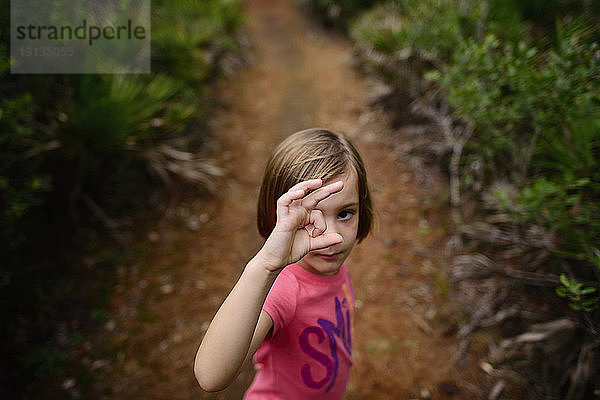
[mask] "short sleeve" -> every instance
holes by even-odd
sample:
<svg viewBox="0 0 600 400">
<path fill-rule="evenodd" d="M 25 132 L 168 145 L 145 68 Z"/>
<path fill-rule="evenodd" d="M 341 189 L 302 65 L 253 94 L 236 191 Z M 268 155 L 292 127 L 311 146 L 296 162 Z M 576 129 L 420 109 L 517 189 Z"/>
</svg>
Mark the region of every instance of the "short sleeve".
<svg viewBox="0 0 600 400">
<path fill-rule="evenodd" d="M 273 330 L 272 335 L 275 336 L 279 330 L 286 327 L 295 315 L 297 302 L 297 296 L 299 285 L 295 276 L 284 269 L 278 276 L 270 290 L 263 306 L 263 310 L 268 313 L 273 321 Z"/>
</svg>

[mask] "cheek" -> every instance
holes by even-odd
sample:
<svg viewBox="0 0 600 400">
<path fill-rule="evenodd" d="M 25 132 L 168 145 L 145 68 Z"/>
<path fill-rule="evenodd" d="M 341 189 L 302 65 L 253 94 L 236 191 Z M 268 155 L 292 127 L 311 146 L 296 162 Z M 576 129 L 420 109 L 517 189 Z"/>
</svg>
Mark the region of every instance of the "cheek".
<svg viewBox="0 0 600 400">
<path fill-rule="evenodd" d="M 346 225 L 343 230 L 343 236 L 345 240 L 352 242 L 354 242 L 356 239 L 358 231 L 358 220 L 357 220 Z"/>
</svg>

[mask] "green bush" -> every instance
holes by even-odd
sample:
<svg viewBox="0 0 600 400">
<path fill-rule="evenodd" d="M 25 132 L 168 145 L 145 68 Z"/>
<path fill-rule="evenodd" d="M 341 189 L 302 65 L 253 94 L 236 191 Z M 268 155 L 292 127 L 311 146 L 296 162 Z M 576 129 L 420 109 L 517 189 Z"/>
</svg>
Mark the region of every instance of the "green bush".
<svg viewBox="0 0 600 400">
<path fill-rule="evenodd" d="M 460 160 L 459 168 L 448 166 L 454 193 L 462 193 L 462 216 L 468 226 L 458 227 L 471 239 L 465 248 L 487 254 L 509 267 L 523 269 L 513 275 L 520 280 L 529 275 L 531 284 L 554 282 L 555 290 L 541 289 L 535 291 L 546 301 L 565 305 L 555 316 L 579 319 L 579 336 L 585 339 L 577 348 L 562 348 L 556 357 L 571 358 L 591 343 L 597 343 L 600 330 L 600 205 L 600 45 L 600 3 L 576 0 L 538 0 L 527 2 L 496 0 L 484 1 L 394 0 L 378 6 L 360 16 L 352 27 L 352 34 L 362 61 L 392 89 L 382 101 L 401 109 L 391 110 L 403 117 L 412 100 L 418 100 L 416 109 L 440 123 L 453 121 L 443 127 L 445 143 L 439 144 L 440 135 L 419 138 L 442 163 L 448 160 L 447 154 L 440 154 L 441 147 L 452 153 L 451 161 Z M 577 389 L 565 380 L 574 364 L 543 378 L 560 377 L 562 383 L 547 382 L 547 394 L 590 390 L 590 383 L 598 374 L 590 373 Z M 516 295 L 524 307 L 534 297 L 523 292 Z M 463 147 L 461 132 L 469 132 L 473 130 Z M 495 192 L 496 198 L 489 196 L 496 186 L 506 188 Z"/>
<path fill-rule="evenodd" d="M 455 1 L 447 0 L 443 1 L 433 0 L 396 0 L 376 7 L 365 13 L 357 20 L 352 29 L 355 40 L 368 44 L 378 51 L 388 55 L 400 58 L 407 58 L 412 55 L 418 55 L 422 58 L 438 64 L 447 61 L 453 53 L 457 44 L 467 37 L 474 35 L 476 30 L 476 23 L 482 12 L 481 6 L 476 2 L 461 2 L 460 8 Z"/>
<path fill-rule="evenodd" d="M 77 340 L 68 340 L 69 336 L 82 337 L 81 329 L 93 329 L 101 323 L 95 310 L 102 310 L 113 280 L 112 267 L 123 249 L 105 237 L 109 233 L 123 245 L 113 222 L 148 205 L 148 197 L 161 186 L 157 182 L 170 182 L 178 178 L 197 183 L 206 181 L 199 161 L 189 161 L 200 149 L 208 130 L 206 123 L 211 84 L 221 72 L 223 58 L 237 51 L 236 31 L 242 22 L 240 1 L 234 0 L 181 0 L 152 2 L 152 75 L 10 75 L 7 51 L 8 1 L 3 0 L 0 30 L 0 213 L 0 235 L 3 245 L 0 249 L 0 333 L 4 339 L 0 351 L 3 360 L 0 398 L 52 398 L 65 374 L 77 364 Z M 67 343 L 57 343 L 55 339 L 56 326 L 67 326 Z M 82 267 L 82 256 L 91 255 L 96 261 L 93 268 Z M 186 168 L 170 168 L 179 162 Z"/>
<path fill-rule="evenodd" d="M 537 167 L 547 163 L 548 146 L 562 137 L 568 120 L 578 114 L 581 107 L 585 107 L 596 94 L 599 84 L 588 78 L 598 69 L 598 61 L 595 56 L 596 46 L 572 46 L 567 54 L 551 53 L 552 62 L 544 62 L 539 52 L 522 42 L 517 45 L 503 45 L 491 34 L 482 44 L 471 40 L 459 45 L 449 67 L 441 73 L 430 74 L 447 92 L 447 99 L 456 109 L 456 114 L 477 124 L 477 133 L 470 145 L 471 149 L 482 157 L 491 174 L 498 175 L 511 174 L 511 181 L 522 183 L 529 170 L 531 158 Z M 533 167 L 535 173 L 540 168 Z"/>
<path fill-rule="evenodd" d="M 600 73 L 600 61 L 597 56 L 598 45 L 573 43 L 542 57 L 537 50 L 522 43 L 516 46 L 502 46 L 492 35 L 482 43 L 469 41 L 458 47 L 450 67 L 443 74 L 431 75 L 446 91 L 448 100 L 455 108 L 458 115 L 473 122 L 478 128 L 467 146 L 468 152 L 463 160 L 468 163 L 475 159 L 481 160 L 487 171 L 488 181 L 504 180 L 515 183 L 522 190 L 517 202 L 521 212 L 517 217 L 557 232 L 562 242 L 556 252 L 558 256 L 586 262 L 591 266 L 600 233 L 597 202 L 600 196 L 600 80 L 589 78 Z M 590 271 L 583 276 L 588 279 L 595 277 Z"/>
<path fill-rule="evenodd" d="M 218 1 L 214 0 L 208 1 L 179 0 L 174 2 L 168 1 L 159 1 L 154 9 L 152 20 L 153 25 L 152 38 L 153 46 L 152 65 L 154 71 L 166 71 L 170 76 L 180 79 L 189 84 L 197 85 L 210 79 L 218 72 L 219 64 L 219 58 L 228 52 L 237 51 L 237 44 L 235 40 L 236 29 L 244 22 L 240 10 L 240 1 L 236 0 Z"/>
<path fill-rule="evenodd" d="M 32 134 L 29 120 L 31 113 L 32 99 L 29 94 L 25 94 L 13 99 L 3 99 L 0 105 L 0 129 L 3 133 L 0 137 L 0 143 L 4 155 L 0 161 L 0 189 L 2 193 L 1 203 L 3 243 L 16 249 L 23 239 L 20 234 L 20 222 L 27 213 L 29 209 L 37 203 L 39 192 L 44 188 L 44 182 L 42 178 L 33 174 L 35 166 L 22 162 L 22 154 L 29 149 L 27 143 Z"/>
</svg>

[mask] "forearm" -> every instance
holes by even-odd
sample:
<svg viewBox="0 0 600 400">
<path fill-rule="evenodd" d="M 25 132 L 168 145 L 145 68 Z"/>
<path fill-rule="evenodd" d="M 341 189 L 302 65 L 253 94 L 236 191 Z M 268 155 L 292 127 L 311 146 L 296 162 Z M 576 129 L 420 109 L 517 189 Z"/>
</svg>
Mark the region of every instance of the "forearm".
<svg viewBox="0 0 600 400">
<path fill-rule="evenodd" d="M 212 391 L 220 390 L 228 386 L 237 375 L 248 353 L 253 336 L 264 301 L 277 275 L 264 268 L 259 252 L 246 266 L 240 278 L 219 309 L 212 321 L 203 339 L 196 356 L 194 367 L 195 374 L 198 381 L 205 390 Z"/>
</svg>

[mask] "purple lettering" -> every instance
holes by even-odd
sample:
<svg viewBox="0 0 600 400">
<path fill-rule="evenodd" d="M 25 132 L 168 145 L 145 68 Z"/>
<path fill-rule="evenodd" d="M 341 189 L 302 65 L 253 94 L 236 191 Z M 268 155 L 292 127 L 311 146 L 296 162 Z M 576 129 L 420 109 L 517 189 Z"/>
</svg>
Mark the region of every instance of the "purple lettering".
<svg viewBox="0 0 600 400">
<path fill-rule="evenodd" d="M 334 384 L 337 376 L 339 361 L 337 353 L 337 345 L 335 336 L 340 337 L 346 350 L 350 352 L 346 338 L 346 333 L 344 317 L 340 302 L 336 296 L 335 301 L 335 309 L 337 326 L 330 321 L 325 319 L 318 319 L 318 323 L 326 333 L 328 337 L 330 346 L 331 355 L 334 361 L 334 373 L 333 378 L 326 390 L 327 393 Z"/>
<path fill-rule="evenodd" d="M 346 311 L 344 315 L 340 301 L 336 296 L 335 301 L 335 306 L 336 324 L 326 319 L 320 318 L 317 321 L 320 327 L 314 326 L 306 328 L 299 337 L 300 346 L 305 353 L 324 366 L 327 372 L 326 377 L 318 381 L 314 380 L 311 372 L 311 368 L 309 364 L 304 364 L 301 369 L 301 375 L 304 382 L 307 386 L 317 389 L 322 387 L 328 382 L 330 383 L 326 388 L 325 393 L 329 392 L 335 383 L 338 374 L 339 360 L 337 350 L 337 342 L 336 338 L 340 339 L 346 351 L 351 354 L 352 341 L 351 338 L 351 322 L 350 311 L 345 304 Z M 309 335 L 316 334 L 319 344 L 323 343 L 326 333 L 329 343 L 330 357 L 311 346 L 309 342 Z"/>
<path fill-rule="evenodd" d="M 324 386 L 331 378 L 334 372 L 333 364 L 330 358 L 326 354 L 322 353 L 311 346 L 309 342 L 309 335 L 314 333 L 317 337 L 318 343 L 322 343 L 325 336 L 321 328 L 313 326 L 305 329 L 301 334 L 299 338 L 299 342 L 300 346 L 305 353 L 325 367 L 326 371 L 326 376 L 322 379 L 318 381 L 314 380 L 311 372 L 311 368 L 309 364 L 304 364 L 301 369 L 301 376 L 304 383 L 311 388 L 318 389 Z M 335 371 L 337 374 L 337 360 Z"/>
</svg>

